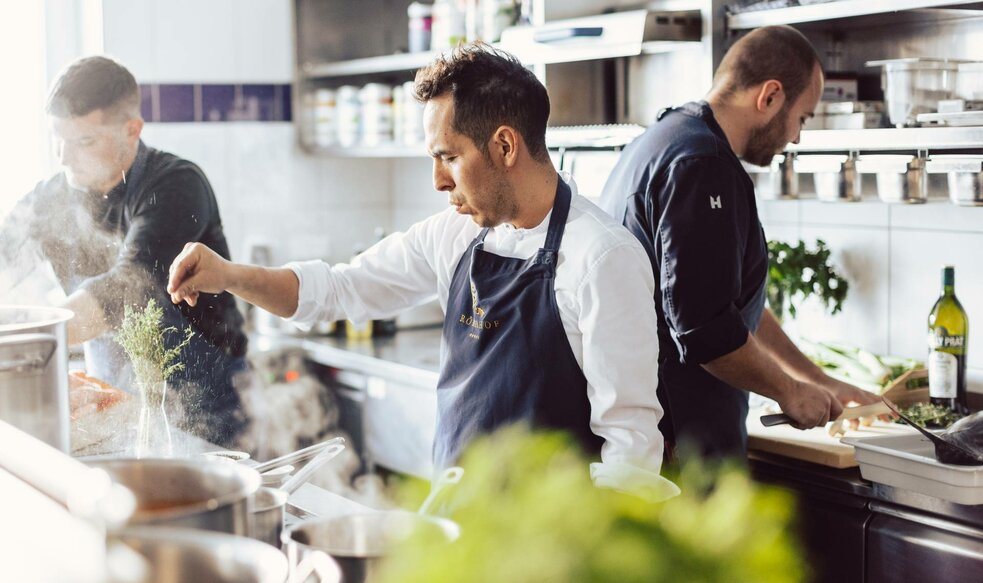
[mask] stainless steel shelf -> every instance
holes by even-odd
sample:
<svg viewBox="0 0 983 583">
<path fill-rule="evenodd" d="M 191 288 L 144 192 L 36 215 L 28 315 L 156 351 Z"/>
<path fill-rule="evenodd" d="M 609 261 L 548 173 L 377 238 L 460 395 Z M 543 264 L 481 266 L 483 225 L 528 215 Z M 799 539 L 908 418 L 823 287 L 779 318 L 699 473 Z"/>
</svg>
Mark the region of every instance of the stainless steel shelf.
<svg viewBox="0 0 983 583">
<path fill-rule="evenodd" d="M 690 14 L 686 11 L 675 11 L 665 14 L 639 10 L 634 10 L 551 22 L 540 26 L 517 26 L 504 30 L 501 42 L 492 46 L 512 53 L 528 66 L 666 53 L 702 45 L 698 35 L 691 34 L 692 24 L 699 15 Z M 300 67 L 301 76 L 307 78 L 326 78 L 378 74 L 409 71 L 423 67 L 440 55 L 440 50 L 417 53 L 399 54 L 325 63 L 306 63 Z M 562 35 L 581 28 L 601 31 L 599 36 L 565 38 L 546 40 L 537 36 L 550 33 Z M 684 24 L 669 24 L 678 21 Z"/>
<path fill-rule="evenodd" d="M 302 75 L 311 78 L 320 78 L 350 76 L 408 71 L 420 68 L 428 64 L 440 54 L 438 50 L 429 52 L 397 54 L 328 63 L 305 63 L 301 68 Z"/>
<path fill-rule="evenodd" d="M 366 75 L 411 71 L 426 66 L 442 53 L 438 51 L 398 54 L 327 63 L 306 63 L 301 68 L 301 76 L 308 78 L 325 78 Z M 631 56 L 642 54 L 661 54 L 701 46 L 700 41 L 648 41 L 644 43 L 626 43 L 622 46 L 580 49 L 568 48 L 561 53 L 536 53 L 519 50 L 515 51 L 525 65 L 553 64 L 557 63 Z M 504 50 L 508 47 L 498 46 Z"/>
<path fill-rule="evenodd" d="M 932 8 L 956 8 L 982 4 L 977 0 L 837 0 L 832 2 L 768 10 L 753 11 L 729 15 L 727 19 L 727 27 L 732 30 L 748 29 L 777 24 L 795 24 L 913 10 Z"/>
<path fill-rule="evenodd" d="M 825 130 L 803 131 L 799 144 L 790 144 L 785 150 L 796 152 L 824 152 L 873 151 L 977 149 L 983 151 L 983 127 L 925 127 L 920 128 L 837 130 Z"/>
<path fill-rule="evenodd" d="M 390 144 L 375 146 L 364 146 L 360 145 L 348 147 L 339 146 L 325 147 L 310 147 L 306 150 L 313 154 L 342 158 L 425 158 L 429 156 L 423 145 L 411 146 Z"/>
</svg>

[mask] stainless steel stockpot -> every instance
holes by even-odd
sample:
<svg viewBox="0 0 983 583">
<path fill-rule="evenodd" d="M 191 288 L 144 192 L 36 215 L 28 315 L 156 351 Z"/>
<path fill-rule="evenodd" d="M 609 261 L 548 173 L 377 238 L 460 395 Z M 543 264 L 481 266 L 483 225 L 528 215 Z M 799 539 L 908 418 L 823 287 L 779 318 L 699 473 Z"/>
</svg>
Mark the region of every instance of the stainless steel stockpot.
<svg viewBox="0 0 983 583">
<path fill-rule="evenodd" d="M 130 561 L 114 566 L 114 571 L 137 575 L 136 579 L 152 583 L 208 582 L 215 583 L 283 583 L 287 580 L 288 568 L 286 557 L 275 548 L 255 540 L 222 533 L 207 532 L 193 529 L 137 527 L 126 529 L 116 534 L 115 538 L 142 556 L 146 564 L 140 565 Z M 111 555 L 110 560 L 120 555 Z M 135 570 L 140 573 L 130 573 Z"/>
<path fill-rule="evenodd" d="M 87 462 L 91 466 L 105 470 L 113 480 L 131 490 L 136 498 L 136 511 L 127 524 L 182 527 L 215 531 L 244 536 L 248 534 L 251 498 L 260 486 L 261 479 L 258 472 L 246 466 L 219 460 L 195 459 L 118 459 Z"/>
<path fill-rule="evenodd" d="M 70 452 L 70 429 L 68 391 L 67 323 L 75 315 L 71 311 L 59 308 L 0 305 L 0 419 L 66 453 Z"/>
<path fill-rule="evenodd" d="M 381 560 L 400 542 L 417 533 L 430 532 L 450 543 L 459 537 L 460 527 L 451 520 L 407 511 L 389 510 L 306 520 L 291 527 L 283 533 L 283 541 L 292 573 L 297 573 L 300 566 L 312 553 L 323 552 L 336 561 L 341 570 L 341 583 L 356 583 L 371 582 L 376 578 Z"/>
</svg>

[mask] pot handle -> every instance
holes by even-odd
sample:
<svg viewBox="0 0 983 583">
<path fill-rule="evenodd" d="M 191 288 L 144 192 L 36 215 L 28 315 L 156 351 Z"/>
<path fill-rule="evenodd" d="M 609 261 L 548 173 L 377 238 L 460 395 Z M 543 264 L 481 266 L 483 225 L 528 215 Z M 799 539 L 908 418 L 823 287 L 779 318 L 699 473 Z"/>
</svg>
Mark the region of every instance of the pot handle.
<svg viewBox="0 0 983 583">
<path fill-rule="evenodd" d="M 57 346 L 55 335 L 36 333 L 5 336 L 0 336 L 0 373 L 12 372 L 17 373 L 24 373 L 42 369 L 46 367 Z"/>
<path fill-rule="evenodd" d="M 318 583 L 340 583 L 342 574 L 338 565 L 329 555 L 322 551 L 318 550 L 314 550 L 309 552 L 297 565 L 291 574 L 289 580 L 290 583 L 303 583 L 307 581 L 309 577 L 316 575 Z"/>
<path fill-rule="evenodd" d="M 336 443 L 324 449 L 293 476 L 286 481 L 279 489 L 284 491 L 289 495 L 306 482 L 313 474 L 318 469 L 325 463 L 329 461 L 342 452 L 345 448 L 344 444 Z"/>
<path fill-rule="evenodd" d="M 464 469 L 460 467 L 455 466 L 444 469 L 433 482 L 430 493 L 419 508 L 418 513 L 422 515 L 428 515 L 432 506 L 442 492 L 449 486 L 459 483 L 464 474 Z"/>
</svg>

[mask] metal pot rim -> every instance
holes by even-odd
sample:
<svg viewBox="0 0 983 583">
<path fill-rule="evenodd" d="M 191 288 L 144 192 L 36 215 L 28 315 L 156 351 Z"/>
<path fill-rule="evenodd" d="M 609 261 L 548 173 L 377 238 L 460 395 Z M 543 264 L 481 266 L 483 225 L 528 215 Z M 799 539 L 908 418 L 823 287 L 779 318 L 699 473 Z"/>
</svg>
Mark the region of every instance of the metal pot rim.
<svg viewBox="0 0 983 583">
<path fill-rule="evenodd" d="M 295 533 L 302 530 L 306 527 L 314 527 L 322 525 L 327 525 L 354 518 L 379 515 L 412 517 L 412 519 L 430 523 L 442 530 L 449 544 L 460 537 L 460 527 L 457 522 L 447 518 L 429 515 L 425 515 L 405 510 L 379 510 L 381 511 L 365 512 L 326 517 L 315 518 L 304 520 L 284 529 L 281 535 L 281 539 L 285 549 L 289 545 L 296 545 L 297 548 L 322 551 L 333 557 L 372 558 L 379 558 L 385 556 L 386 552 L 375 553 L 357 554 L 348 549 L 332 545 L 314 545 L 298 541 L 294 537 Z"/>
<path fill-rule="evenodd" d="M 17 312 L 25 312 L 36 313 L 38 319 L 27 322 L 21 322 L 8 324 L 0 323 L 0 333 L 11 332 L 31 329 L 58 324 L 71 320 L 76 315 L 70 310 L 61 308 L 41 306 L 23 305 L 0 304 L 0 314 L 6 311 Z"/>
<path fill-rule="evenodd" d="M 209 467 L 219 468 L 232 473 L 238 473 L 245 482 L 244 486 L 238 490 L 190 504 L 181 506 L 173 510 L 156 511 L 150 516 L 145 518 L 139 517 L 131 518 L 130 525 L 153 524 L 162 521 L 170 520 L 196 514 L 201 512 L 215 510 L 222 507 L 233 504 L 250 496 L 260 488 L 261 482 L 260 474 L 249 467 L 234 463 L 228 463 L 220 461 L 205 461 L 201 462 L 190 459 L 150 458 L 117 458 L 119 459 L 100 460 L 87 463 L 97 467 L 137 463 L 152 463 L 159 465 L 189 468 L 201 467 L 201 464 L 215 464 Z"/>
<path fill-rule="evenodd" d="M 183 527 L 139 526 L 127 526 L 113 535 L 129 547 L 127 542 L 149 544 L 171 544 L 183 547 L 193 547 L 204 553 L 229 560 L 229 544 L 242 548 L 243 552 L 234 554 L 237 561 L 245 556 L 265 566 L 264 574 L 272 576 L 268 580 L 286 580 L 289 569 L 287 558 L 280 550 L 264 542 L 245 537 L 230 534 Z"/>
</svg>

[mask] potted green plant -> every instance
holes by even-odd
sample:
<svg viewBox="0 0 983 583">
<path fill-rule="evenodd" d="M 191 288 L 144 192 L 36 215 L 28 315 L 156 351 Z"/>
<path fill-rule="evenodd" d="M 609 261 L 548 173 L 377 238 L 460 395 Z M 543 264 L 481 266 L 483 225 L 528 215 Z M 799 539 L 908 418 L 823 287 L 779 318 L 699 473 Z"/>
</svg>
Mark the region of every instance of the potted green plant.
<svg viewBox="0 0 983 583">
<path fill-rule="evenodd" d="M 754 483 L 739 463 L 712 470 L 691 461 L 673 478 L 682 493 L 657 503 L 632 494 L 594 487 L 589 476 L 587 458 L 561 433 L 531 433 L 515 426 L 478 441 L 467 452 L 461 462 L 465 474 L 445 499 L 446 515 L 460 526 L 460 537 L 450 545 L 439 533 L 423 532 L 398 546 L 383 564 L 379 580 L 385 583 L 501 582 L 528 583 L 547 581 L 606 583 L 667 583 L 686 580 L 708 583 L 794 583 L 804 580 L 806 568 L 799 543 L 791 533 L 796 504 L 789 493 Z M 410 482 L 402 488 L 416 491 L 405 502 L 415 507 L 426 493 L 428 486 Z"/>
<path fill-rule="evenodd" d="M 136 457 L 168 457 L 172 452 L 170 429 L 164 407 L 168 379 L 185 368 L 184 363 L 175 362 L 184 347 L 188 345 L 194 335 L 193 329 L 189 326 L 183 332 L 183 337 L 171 348 L 167 347 L 167 335 L 182 333 L 176 327 L 163 325 L 164 312 L 154 299 L 150 299 L 144 309 L 134 309 L 126 305 L 122 324 L 116 335 L 116 340 L 124 349 L 131 361 L 141 402 L 141 408 L 135 450 Z"/>
<path fill-rule="evenodd" d="M 837 314 L 841 309 L 849 288 L 848 282 L 834 270 L 830 258 L 831 253 L 823 240 L 817 238 L 814 250 L 809 250 L 803 240 L 793 245 L 779 241 L 768 241 L 769 271 L 766 293 L 769 306 L 779 321 L 783 321 L 786 311 L 793 319 L 796 315 L 796 304 L 811 296 L 815 296 L 823 303 L 830 314 Z"/>
</svg>

